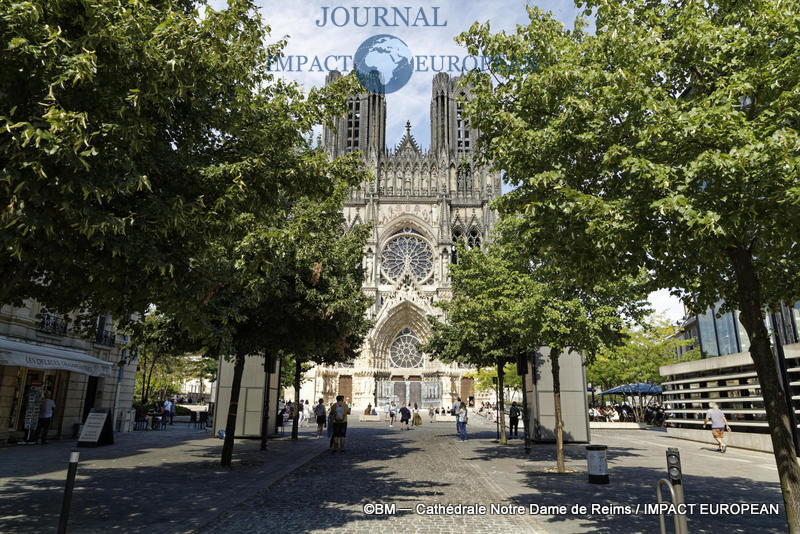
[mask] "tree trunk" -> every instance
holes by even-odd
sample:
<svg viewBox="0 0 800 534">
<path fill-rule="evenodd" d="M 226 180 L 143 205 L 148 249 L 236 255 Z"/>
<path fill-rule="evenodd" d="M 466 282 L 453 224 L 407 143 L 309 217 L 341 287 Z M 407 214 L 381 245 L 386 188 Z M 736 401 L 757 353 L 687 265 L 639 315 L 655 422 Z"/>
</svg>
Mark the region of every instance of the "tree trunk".
<svg viewBox="0 0 800 534">
<path fill-rule="evenodd" d="M 550 352 L 551 366 L 553 378 L 554 411 L 555 413 L 555 432 L 557 459 L 557 470 L 560 474 L 566 472 L 563 437 L 563 430 L 562 413 L 560 391 L 560 371 L 559 358 L 562 351 L 551 348 Z"/>
<path fill-rule="evenodd" d="M 791 426 L 792 419 L 786 393 L 783 389 L 773 353 L 771 349 L 769 335 L 764 322 L 762 294 L 750 251 L 740 247 L 735 248 L 731 247 L 727 251 L 735 271 L 740 305 L 740 320 L 750 339 L 750 352 L 757 374 L 768 421 L 784 502 L 789 531 L 793 533 L 800 532 L 800 466 L 797 461 Z"/>
<path fill-rule="evenodd" d="M 143 389 L 144 387 L 143 396 L 143 404 L 146 404 L 149 399 L 150 395 L 151 383 L 152 375 L 154 368 L 154 364 L 151 362 L 149 371 L 147 373 L 147 377 L 146 382 L 143 383 Z"/>
<path fill-rule="evenodd" d="M 292 431 L 291 440 L 298 440 L 299 411 L 301 409 L 299 405 L 300 393 L 301 362 L 295 355 L 295 364 L 294 387 L 295 392 L 294 397 L 294 406 L 292 416 Z"/>
<path fill-rule="evenodd" d="M 239 399 L 244 365 L 245 355 L 237 353 L 235 361 L 233 378 L 224 441 L 221 459 L 221 466 L 226 467 L 231 466 L 238 407 L 238 403 Z"/>
<path fill-rule="evenodd" d="M 500 430 L 500 444 L 507 444 L 505 419 L 504 412 L 504 363 L 499 361 L 497 365 L 498 373 L 498 415 Z"/>
</svg>

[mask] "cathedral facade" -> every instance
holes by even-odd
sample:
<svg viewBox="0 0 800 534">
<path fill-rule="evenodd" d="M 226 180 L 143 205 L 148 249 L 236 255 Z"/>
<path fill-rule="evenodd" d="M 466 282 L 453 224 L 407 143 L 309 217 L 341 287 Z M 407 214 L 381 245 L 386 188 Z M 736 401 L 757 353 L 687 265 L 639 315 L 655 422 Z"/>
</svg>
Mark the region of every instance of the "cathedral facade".
<svg viewBox="0 0 800 534">
<path fill-rule="evenodd" d="M 420 150 L 407 121 L 405 134 L 393 150 L 386 147 L 386 101 L 382 94 L 364 93 L 348 100 L 348 116 L 340 117 L 333 128 L 324 128 L 323 141 L 327 150 L 334 156 L 360 150 L 366 164 L 374 171 L 375 180 L 353 189 L 343 209 L 347 225 L 371 224 L 371 233 L 365 248 L 363 291 L 374 298 L 374 304 L 368 313 L 374 324 L 356 360 L 332 366 L 317 366 L 309 371 L 301 390 L 301 399 L 330 401 L 341 393 L 356 407 L 383 406 L 390 401 L 416 403 L 421 407 L 450 407 L 458 396 L 465 400 L 477 400 L 472 379 L 464 376 L 471 368 L 456 364 L 445 364 L 420 352 L 417 347 L 431 335 L 427 315 L 442 317 L 442 312 L 436 305 L 437 301 L 452 298 L 447 266 L 458 260 L 454 244 L 461 240 L 469 247 L 478 247 L 486 241 L 497 216 L 488 205 L 500 193 L 500 174 L 472 165 L 473 144 L 479 133 L 462 119 L 460 99 L 469 97 L 447 73 L 439 73 L 433 78 L 430 108 L 431 147 L 426 151 Z M 336 80 L 341 74 L 335 71 L 328 74 L 326 84 Z"/>
</svg>

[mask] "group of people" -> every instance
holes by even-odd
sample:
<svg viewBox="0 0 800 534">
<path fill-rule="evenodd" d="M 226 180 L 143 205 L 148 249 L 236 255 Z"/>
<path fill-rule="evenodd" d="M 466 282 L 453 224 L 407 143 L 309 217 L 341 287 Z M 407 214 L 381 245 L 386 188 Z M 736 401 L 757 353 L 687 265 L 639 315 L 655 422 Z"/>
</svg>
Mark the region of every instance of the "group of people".
<svg viewBox="0 0 800 534">
<path fill-rule="evenodd" d="M 385 416 L 389 423 L 389 427 L 393 427 L 396 420 L 399 416 L 401 430 L 410 430 L 412 423 L 414 427 L 422 425 L 422 418 L 418 404 L 414 402 L 413 408 L 407 405 L 404 401 L 399 408 L 393 400 L 385 405 Z M 430 419 L 433 420 L 432 414 Z"/>
<path fill-rule="evenodd" d="M 608 401 L 605 406 L 598 404 L 592 404 L 589 408 L 589 413 L 590 421 L 601 422 L 638 422 L 632 406 L 626 402 L 620 403 Z M 652 426 L 664 426 L 666 419 L 666 412 L 658 402 L 651 402 L 644 409 L 644 422 Z"/>
<path fill-rule="evenodd" d="M 616 402 L 608 402 L 605 406 L 598 404 L 594 404 L 589 407 L 589 413 L 590 421 L 601 422 L 635 422 L 635 416 L 632 408 L 625 402 L 621 405 Z"/>
<path fill-rule="evenodd" d="M 145 430 L 154 430 L 161 427 L 165 424 L 174 424 L 174 420 L 177 400 L 177 398 L 170 399 L 168 398 L 162 401 L 158 400 L 148 404 L 142 404 L 136 407 L 135 417 L 137 422 L 146 422 Z"/>
<path fill-rule="evenodd" d="M 293 419 L 296 414 L 298 417 L 298 426 L 307 426 L 312 419 L 312 408 L 307 400 L 302 400 L 297 403 L 289 401 L 279 407 L 279 426 L 283 426 L 284 423 Z"/>
</svg>

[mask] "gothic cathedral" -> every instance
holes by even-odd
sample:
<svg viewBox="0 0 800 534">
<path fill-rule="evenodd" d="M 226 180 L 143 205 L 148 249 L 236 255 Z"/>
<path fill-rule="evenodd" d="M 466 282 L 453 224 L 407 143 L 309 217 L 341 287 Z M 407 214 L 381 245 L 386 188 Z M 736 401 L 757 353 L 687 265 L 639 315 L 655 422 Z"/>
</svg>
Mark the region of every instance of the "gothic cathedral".
<svg viewBox="0 0 800 534">
<path fill-rule="evenodd" d="M 411 132 L 411 125 L 407 121 L 405 135 L 394 149 L 386 149 L 386 106 L 384 94 L 365 93 L 349 100 L 349 114 L 336 120 L 336 129 L 324 128 L 323 141 L 327 150 L 334 156 L 360 150 L 367 165 L 373 169 L 376 180 L 353 190 L 343 210 L 348 225 L 371 223 L 372 231 L 365 249 L 363 290 L 374 297 L 375 303 L 368 313 L 375 324 L 355 361 L 333 366 L 318 366 L 309 371 L 300 398 L 316 400 L 321 397 L 327 402 L 342 393 L 355 407 L 377 406 L 380 411 L 388 401 L 416 403 L 421 407 L 450 407 L 457 398 L 476 400 L 472 379 L 463 377 L 471 368 L 430 359 L 416 348 L 431 332 L 426 315 L 441 316 L 442 312 L 434 303 L 451 297 L 447 265 L 457 260 L 454 243 L 461 240 L 469 247 L 480 246 L 487 238 L 496 216 L 489 206 L 491 200 L 500 195 L 500 175 L 472 165 L 472 148 L 478 133 L 462 120 L 460 100 L 468 96 L 447 73 L 439 73 L 433 78 L 430 108 L 431 144 L 429 151 L 422 152 Z M 326 84 L 342 75 L 335 71 L 328 74 Z"/>
</svg>

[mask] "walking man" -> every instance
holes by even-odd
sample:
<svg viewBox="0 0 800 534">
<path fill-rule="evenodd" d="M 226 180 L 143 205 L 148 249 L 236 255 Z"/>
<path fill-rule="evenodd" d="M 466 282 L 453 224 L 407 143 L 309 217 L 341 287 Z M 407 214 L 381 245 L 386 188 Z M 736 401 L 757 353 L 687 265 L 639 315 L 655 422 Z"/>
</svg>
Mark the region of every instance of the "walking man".
<svg viewBox="0 0 800 534">
<path fill-rule="evenodd" d="M 401 429 L 409 430 L 409 421 L 411 417 L 411 413 L 407 406 L 405 401 L 400 409 L 401 421 Z"/>
<path fill-rule="evenodd" d="M 298 414 L 298 427 L 302 426 L 304 423 L 306 414 L 305 413 L 304 407 L 304 403 L 303 401 L 299 401 Z"/>
<path fill-rule="evenodd" d="M 172 421 L 173 405 L 169 398 L 166 398 L 163 404 L 164 412 L 163 416 L 164 418 L 164 424 L 166 424 L 166 420 L 170 418 L 170 424 L 172 424 Z"/>
<path fill-rule="evenodd" d="M 509 436 L 514 438 L 518 438 L 518 428 L 519 422 L 520 410 L 517 405 L 517 401 L 514 401 L 509 411 L 509 422 L 510 420 Z"/>
<path fill-rule="evenodd" d="M 459 403 L 459 409 L 457 417 L 459 424 L 459 436 L 461 441 L 467 441 L 467 435 L 466 431 L 468 419 L 468 413 L 466 405 L 463 403 Z"/>
<path fill-rule="evenodd" d="M 457 399 L 453 406 L 452 410 L 452 414 L 456 416 L 456 424 L 457 434 L 460 435 L 461 433 L 461 426 L 460 419 L 458 416 L 460 410 L 461 404 L 461 398 L 457 396 Z"/>
<path fill-rule="evenodd" d="M 317 427 L 317 439 L 321 437 L 323 428 L 326 424 L 326 411 L 323 399 L 320 398 L 317 405 L 314 408 L 314 414 L 316 419 Z"/>
<path fill-rule="evenodd" d="M 43 399 L 41 403 L 41 409 L 35 435 L 34 442 L 41 436 L 41 444 L 43 445 L 47 444 L 48 434 L 55 407 L 55 404 L 51 397 L 50 393 L 46 391 Z"/>
<path fill-rule="evenodd" d="M 336 403 L 332 406 L 331 411 L 333 430 L 333 452 L 339 451 L 344 452 L 345 440 L 347 425 L 347 416 L 350 410 L 348 406 L 344 402 L 344 396 L 339 394 L 336 398 Z"/>
<path fill-rule="evenodd" d="M 719 409 L 717 403 L 711 402 L 705 418 L 703 428 L 705 428 L 710 419 L 711 423 L 712 435 L 718 444 L 718 451 L 724 453 L 727 447 L 724 441 L 724 435 L 725 431 L 731 431 L 724 413 Z"/>
</svg>

